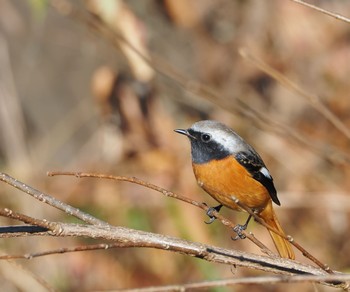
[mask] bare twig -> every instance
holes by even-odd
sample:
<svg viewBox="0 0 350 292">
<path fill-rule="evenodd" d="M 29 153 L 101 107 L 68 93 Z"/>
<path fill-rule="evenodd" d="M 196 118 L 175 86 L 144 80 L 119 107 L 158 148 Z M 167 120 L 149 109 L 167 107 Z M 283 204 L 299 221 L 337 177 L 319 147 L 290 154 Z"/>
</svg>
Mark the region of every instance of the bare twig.
<svg viewBox="0 0 350 292">
<path fill-rule="evenodd" d="M 9 175 L 4 173 L 0 173 L 0 180 L 30 195 L 36 199 L 40 201 L 58 209 L 87 223 L 97 225 L 108 225 L 108 223 L 96 218 L 91 215 L 86 213 L 63 202 L 51 196 L 33 188 L 22 182 L 14 178 Z M 38 225 L 37 223 L 33 225 Z"/>
<path fill-rule="evenodd" d="M 30 259 L 49 255 L 58 254 L 62 254 L 66 253 L 84 251 L 99 250 L 103 249 L 104 250 L 123 247 L 123 243 L 99 243 L 101 244 L 85 245 L 74 247 L 67 247 L 56 249 L 45 251 L 13 255 L 2 255 L 0 256 L 0 260 L 26 259 Z"/>
<path fill-rule="evenodd" d="M 313 262 L 317 265 L 322 269 L 328 273 L 333 273 L 329 266 L 323 263 L 315 257 L 298 243 L 295 241 L 293 237 L 289 235 L 287 236 L 275 229 L 270 226 L 257 214 L 250 208 L 241 202 L 240 201 L 240 200 L 233 196 L 231 196 L 231 198 L 234 202 L 237 205 L 251 215 L 255 220 L 266 228 L 279 235 L 287 240 L 295 247 L 307 258 Z M 246 235 L 246 233 L 243 234 Z"/>
<path fill-rule="evenodd" d="M 269 132 L 271 132 L 283 137 L 290 138 L 295 142 L 304 147 L 306 147 L 318 155 L 324 158 L 330 159 L 336 163 L 342 162 L 343 163 L 350 163 L 350 156 L 348 153 L 333 146 L 313 139 L 312 140 L 307 138 L 297 130 L 290 127 L 265 114 L 261 111 L 255 109 L 249 106 L 246 101 L 242 99 L 238 99 L 242 113 L 245 116 L 259 125 L 263 125 L 262 128 Z"/>
<path fill-rule="evenodd" d="M 58 223 L 54 222 L 50 222 L 50 226 L 54 227 L 49 235 L 63 237 L 71 236 L 78 237 L 85 237 L 97 239 L 111 240 L 115 242 L 107 245 L 94 245 L 90 247 L 82 247 L 81 250 L 88 250 L 113 247 L 126 248 L 138 247 L 162 249 L 200 258 L 210 262 L 249 268 L 290 276 L 307 274 L 319 276 L 325 276 L 326 272 L 318 268 L 287 259 L 269 257 L 256 255 L 235 250 L 230 250 L 185 240 L 169 236 L 162 235 L 121 227 Z M 57 252 L 66 252 L 75 250 L 64 249 L 39 253 L 33 255 L 40 256 L 48 255 Z M 30 259 L 34 256 L 30 255 L 18 256 L 16 258 Z M 326 285 L 339 286 L 339 282 L 335 283 L 325 283 Z M 0 259 L 6 259 L 11 258 L 11 256 L 2 256 Z M 340 284 L 344 286 L 345 282 Z M 75 251 L 80 249 L 78 247 Z"/>
<path fill-rule="evenodd" d="M 170 236 L 163 235 L 117 226 L 103 226 L 75 224 L 68 224 L 56 222 L 49 222 L 52 230 L 46 234 L 59 237 L 66 237 L 70 236 L 109 240 L 113 241 L 119 247 L 127 248 L 136 247 L 153 248 L 172 251 L 200 258 L 212 262 L 249 268 L 288 275 L 302 274 L 325 275 L 324 271 L 316 267 L 281 258 L 264 256 L 252 254 L 236 250 L 231 250 L 186 240 Z M 32 234 L 29 236 L 36 236 L 36 234 Z"/>
<path fill-rule="evenodd" d="M 171 291 L 185 291 L 190 290 L 190 291 L 202 289 L 207 289 L 217 287 L 226 287 L 238 285 L 263 284 L 293 283 L 297 283 L 310 282 L 308 283 L 343 281 L 350 281 L 350 275 L 324 275 L 320 276 L 308 275 L 298 275 L 296 276 L 275 276 L 255 277 L 251 277 L 233 278 L 220 280 L 210 281 L 205 281 L 196 283 L 184 284 L 165 286 L 156 286 L 144 288 L 128 289 L 118 290 L 125 292 L 156 292 L 160 291 L 164 292 Z M 344 286 L 343 289 L 348 289 L 348 286 Z"/>
<path fill-rule="evenodd" d="M 325 271 L 317 267 L 299 263 L 292 260 L 276 257 L 256 255 L 234 250 L 229 250 L 217 247 L 189 241 L 169 236 L 162 235 L 121 227 L 115 227 L 107 224 L 103 225 L 66 224 L 37 219 L 6 209 L 0 209 L 0 215 L 19 220 L 31 224 L 35 224 L 43 227 L 47 227 L 49 231 L 39 233 L 21 233 L 17 234 L 9 233 L 0 234 L 1 237 L 49 235 L 59 237 L 74 236 L 108 240 L 113 241 L 112 245 L 97 245 L 90 247 L 80 247 L 81 250 L 88 250 L 100 248 L 121 247 L 119 248 L 141 247 L 162 249 L 197 257 L 212 262 L 243 267 L 277 273 L 285 275 L 301 275 L 305 274 L 318 275 L 326 275 Z M 181 197 L 181 200 L 191 203 L 207 211 L 207 206 L 175 194 L 166 190 L 135 178 L 119 177 L 120 181 L 121 180 L 133 182 L 152 189 L 158 190 L 168 196 L 176 198 Z M 118 177 L 79 173 L 69 173 L 64 174 L 80 177 L 84 176 L 114 179 Z M 36 256 L 41 256 L 51 254 L 54 252 L 62 252 L 74 251 L 67 249 L 37 253 Z M 21 190 L 29 190 L 28 186 L 22 183 Z M 32 258 L 30 254 L 18 258 Z M 338 283 L 325 283 L 328 285 L 341 285 Z M 1 259 L 6 259 L 11 258 L 11 256 L 5 256 Z M 62 173 L 48 173 L 51 175 L 57 175 Z"/>
<path fill-rule="evenodd" d="M 319 7 L 305 2 L 301 0 L 290 0 L 294 2 L 310 8 L 315 10 L 324 14 L 332 17 L 338 20 L 345 21 L 343 22 L 350 23 L 350 19 L 337 13 L 331 12 L 322 8 Z"/>
<path fill-rule="evenodd" d="M 143 288 L 137 288 L 137 291 L 183 291 L 183 289 L 195 289 L 215 287 L 236 285 L 237 284 L 246 284 L 281 283 L 312 282 L 350 281 L 350 275 L 346 274 L 333 274 L 331 276 L 324 274 L 326 275 L 302 275 L 290 277 L 282 276 L 257 277 L 247 278 L 231 279 L 212 281 L 208 281 L 197 283 L 178 285 Z M 104 250 L 116 248 L 120 248 L 131 247 L 128 243 L 117 242 L 115 243 L 105 243 L 72 247 L 68 247 L 45 251 L 39 252 L 16 255 L 4 255 L 0 256 L 0 260 L 26 259 L 30 259 L 55 254 L 62 254 L 72 252 L 99 250 L 103 249 Z M 127 291 L 135 291 L 133 290 L 124 290 Z"/>
<path fill-rule="evenodd" d="M 350 275 L 342 274 L 335 274 L 333 278 L 328 275 L 322 270 L 318 268 L 286 259 L 269 257 L 256 255 L 234 250 L 230 250 L 217 247 L 189 241 L 169 236 L 162 235 L 121 227 L 72 224 L 66 224 L 50 222 L 50 226 L 54 226 L 53 230 L 49 235 L 62 237 L 71 236 L 77 237 L 78 236 L 99 239 L 111 240 L 116 242 L 108 244 L 100 244 L 70 248 L 66 248 L 22 255 L 5 255 L 0 257 L 0 260 L 17 259 L 31 259 L 35 257 L 44 256 L 56 253 L 63 253 L 77 251 L 83 251 L 101 249 L 142 247 L 150 248 L 154 248 L 171 251 L 196 257 L 215 263 L 243 267 L 281 274 L 286 276 L 310 274 L 317 277 L 311 278 L 307 281 L 322 282 L 329 282 L 324 284 L 335 286 L 339 286 L 339 283 L 330 283 L 329 281 L 338 281 L 347 280 Z M 289 282 L 294 280 L 287 278 L 280 278 L 276 277 L 276 282 Z M 221 285 L 225 282 L 213 282 L 209 287 L 213 285 Z M 184 288 L 196 288 L 195 284 L 188 284 L 191 286 Z M 234 281 L 224 285 L 234 285 Z M 200 283 L 197 288 L 202 287 Z"/>
<path fill-rule="evenodd" d="M 251 215 L 253 216 L 256 221 L 268 229 L 289 241 L 292 245 L 296 247 L 299 251 L 301 251 L 303 255 L 319 266 L 322 269 L 328 273 L 332 274 L 333 272 L 328 265 L 325 264 L 320 261 L 315 257 L 312 255 L 299 244 L 295 241 L 293 237 L 289 235 L 285 235 L 269 225 L 252 210 L 248 207 L 242 203 L 236 198 L 232 195 L 232 200 L 241 208 L 243 209 Z"/>
<path fill-rule="evenodd" d="M 188 198 L 174 193 L 157 186 L 134 177 L 129 177 L 108 175 L 100 174 L 77 172 L 62 172 L 59 171 L 55 172 L 48 172 L 47 174 L 50 176 L 63 175 L 74 176 L 80 178 L 85 177 L 110 179 L 120 181 L 124 181 L 134 183 L 151 189 L 159 192 L 169 197 L 175 198 L 182 201 L 189 203 L 202 209 L 208 212 L 208 206 Z M 301 251 L 303 255 L 312 261 L 321 268 L 328 273 L 334 273 L 328 266 L 324 264 L 311 254 L 299 244 L 290 236 L 286 236 L 282 234 L 278 231 L 272 228 L 268 225 L 256 214 L 249 208 L 243 204 L 238 200 L 232 196 L 232 200 L 234 200 L 236 204 L 253 216 L 256 220 L 258 222 L 270 230 L 271 230 L 292 243 L 297 249 Z M 250 240 L 271 256 L 275 255 L 268 249 L 268 248 L 259 241 L 252 235 L 248 233 L 243 231 L 242 233 Z M 213 212 L 213 215 L 222 222 L 225 226 L 229 226 L 230 228 L 234 228 L 236 224 L 234 224 L 217 212 Z"/>
<path fill-rule="evenodd" d="M 290 90 L 298 94 L 303 97 L 317 110 L 337 129 L 344 135 L 350 140 L 350 129 L 331 111 L 322 103 L 318 96 L 310 93 L 301 88 L 299 85 L 289 79 L 266 63 L 256 57 L 249 52 L 245 49 L 240 49 L 239 52 L 242 57 L 252 63 L 261 70 L 279 82 L 284 86 Z"/>
<path fill-rule="evenodd" d="M 48 221 L 34 218 L 17 212 L 12 211 L 11 209 L 5 208 L 0 208 L 0 216 L 1 216 L 13 219 L 18 220 L 25 223 L 41 227 L 49 230 L 51 229 L 49 224 Z"/>
<path fill-rule="evenodd" d="M 204 210 L 204 211 L 208 211 L 209 207 L 207 205 L 167 190 L 162 188 L 158 186 L 144 181 L 134 177 L 117 176 L 101 174 L 94 173 L 74 172 L 51 171 L 46 174 L 49 176 L 56 176 L 61 175 L 74 176 L 78 178 L 84 178 L 82 177 L 91 178 L 96 178 L 109 179 L 119 181 L 123 181 L 132 183 L 140 185 L 159 192 L 168 197 L 171 197 L 190 204 L 200 208 Z M 248 239 L 254 243 L 260 248 L 262 252 L 266 253 L 271 256 L 277 256 L 273 252 L 269 250 L 266 246 L 255 237 L 251 234 L 243 231 L 242 234 L 244 234 Z M 220 220 L 222 224 L 231 228 L 234 228 L 236 225 L 216 211 L 213 211 L 212 214 L 214 216 L 219 220 Z"/>
</svg>

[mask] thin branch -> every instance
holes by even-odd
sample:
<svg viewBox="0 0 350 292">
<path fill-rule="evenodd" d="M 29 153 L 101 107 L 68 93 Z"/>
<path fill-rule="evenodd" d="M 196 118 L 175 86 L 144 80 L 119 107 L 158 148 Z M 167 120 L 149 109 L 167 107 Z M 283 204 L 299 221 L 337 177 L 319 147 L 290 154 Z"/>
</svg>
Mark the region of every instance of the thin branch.
<svg viewBox="0 0 350 292">
<path fill-rule="evenodd" d="M 0 180 L 30 195 L 36 199 L 40 201 L 58 209 L 87 223 L 95 225 L 108 225 L 108 223 L 96 218 L 91 215 L 69 205 L 51 196 L 33 188 L 26 184 L 14 178 L 9 175 L 4 173 L 0 173 Z M 36 225 L 38 224 L 33 224 Z"/>
<path fill-rule="evenodd" d="M 85 245 L 74 247 L 67 247 L 50 250 L 46 251 L 29 253 L 24 254 L 10 255 L 2 255 L 0 256 L 0 260 L 26 259 L 31 259 L 44 256 L 56 254 L 61 254 L 73 252 L 87 251 L 98 250 L 105 250 L 114 248 L 118 248 L 125 247 L 125 244 L 121 243 L 101 243 L 99 244 Z"/>
<path fill-rule="evenodd" d="M 126 248 L 134 247 L 153 248 L 171 251 L 187 255 L 197 257 L 212 262 L 243 267 L 287 275 L 301 275 L 305 274 L 318 275 L 326 275 L 325 271 L 317 267 L 299 263 L 292 260 L 268 256 L 270 257 L 246 253 L 241 251 L 224 249 L 219 247 L 212 246 L 181 239 L 174 237 L 162 235 L 121 227 L 117 227 L 109 225 L 96 225 L 66 224 L 37 219 L 6 209 L 0 209 L 0 215 L 19 220 L 28 223 L 46 227 L 51 230 L 39 234 L 40 236 L 45 235 L 60 237 L 74 236 L 75 237 L 85 237 L 95 239 L 101 239 L 113 241 L 114 246 Z M 147 183 L 135 178 L 119 177 L 124 180 L 143 185 L 163 192 L 169 196 L 178 196 L 154 185 Z M 28 234 L 28 233 L 17 234 L 9 233 L 3 233 L 0 237 L 27 236 L 38 236 L 37 233 Z M 195 201 L 193 204 L 205 209 L 208 207 Z M 95 246 L 91 248 L 107 248 L 110 246 L 103 245 L 99 247 Z M 85 174 L 82 173 L 74 173 L 78 178 Z M 41 255 L 52 254 L 52 252 L 42 252 Z M 104 178 L 103 174 L 94 177 Z M 336 285 L 333 283 L 325 283 L 328 285 Z M 110 179 L 117 179 L 112 176 L 109 176 Z M 48 173 L 52 175 L 57 175 L 57 173 Z M 185 198 L 185 201 L 192 201 L 192 200 Z M 24 184 L 23 189 L 28 189 Z M 84 248 L 89 251 L 89 246 Z M 92 177 L 93 174 L 86 174 Z M 8 256 L 3 258 L 8 260 Z M 67 173 L 67 175 L 71 175 L 72 173 Z M 345 282 L 340 284 L 345 285 Z M 337 286 L 341 285 L 336 283 Z"/>
<path fill-rule="evenodd" d="M 180 285 L 163 286 L 159 287 L 137 288 L 137 291 L 183 291 L 183 289 L 196 289 L 225 286 L 230 286 L 240 284 L 246 284 L 283 283 L 306 282 L 319 282 L 342 281 L 350 281 L 350 275 L 346 274 L 333 274 L 331 276 L 324 274 L 326 275 L 302 275 L 289 277 L 283 276 L 256 277 L 248 278 L 230 279 L 213 281 L 209 281 Z M 130 244 L 123 242 L 115 242 L 113 243 L 104 243 L 72 247 L 68 247 L 45 251 L 18 255 L 4 255 L 0 256 L 0 260 L 27 259 L 31 259 L 44 256 L 56 254 L 61 254 L 73 252 L 114 249 L 115 248 L 121 248 L 130 247 Z M 134 291 L 133 289 L 124 291 Z"/>
<path fill-rule="evenodd" d="M 303 274 L 324 275 L 324 271 L 316 267 L 296 262 L 288 259 L 276 258 L 265 256 L 252 254 L 236 250 L 231 250 L 186 240 L 170 236 L 163 235 L 117 226 L 105 226 L 74 224 L 68 224 L 57 222 L 49 222 L 52 227 L 52 231 L 48 232 L 51 236 L 62 237 L 74 236 L 75 237 L 85 237 L 95 239 L 112 240 L 118 247 L 127 248 L 136 247 L 153 248 L 171 251 L 207 260 L 211 262 L 250 268 L 287 275 Z M 36 234 L 31 234 L 31 236 L 36 236 Z"/>
<path fill-rule="evenodd" d="M 36 226 L 38 226 L 48 230 L 52 230 L 51 229 L 49 222 L 46 220 L 37 219 L 20 213 L 18 212 L 14 212 L 13 210 L 6 208 L 0 208 L 0 216 L 1 216 L 17 220 L 21 221 L 21 222 Z"/>
<path fill-rule="evenodd" d="M 273 133 L 286 138 L 291 138 L 300 145 L 307 148 L 311 151 L 325 159 L 325 158 L 330 160 L 337 164 L 340 162 L 345 163 L 350 163 L 350 156 L 348 153 L 333 146 L 317 140 L 315 139 L 309 139 L 298 131 L 280 122 L 259 110 L 252 108 L 245 100 L 241 99 L 237 99 L 241 109 L 243 115 L 253 121 L 263 129 L 266 131 Z"/>
<path fill-rule="evenodd" d="M 344 281 L 350 281 L 350 275 L 324 275 L 320 276 L 306 275 L 299 275 L 295 276 L 275 276 L 255 277 L 251 277 L 233 278 L 220 280 L 210 281 L 206 281 L 195 283 L 174 285 L 164 286 L 156 286 L 144 288 L 127 289 L 117 290 L 124 292 L 155 292 L 180 291 L 204 289 L 214 288 L 219 287 L 227 287 L 239 285 L 252 285 L 287 283 L 287 284 L 294 283 L 314 283 Z M 347 290 L 348 290 L 349 286 L 340 287 Z"/>
<path fill-rule="evenodd" d="M 343 22 L 350 23 L 350 19 L 337 13 L 331 12 L 329 11 L 314 5 L 308 3 L 301 0 L 290 0 L 294 2 L 310 8 L 315 10 L 324 14 L 332 17 L 338 20 L 345 21 Z"/>
<path fill-rule="evenodd" d="M 291 276 L 308 274 L 318 276 L 324 276 L 327 278 L 315 278 L 315 281 L 323 281 L 341 280 L 344 278 L 330 278 L 322 269 L 287 259 L 278 258 L 274 258 L 247 253 L 241 251 L 224 249 L 222 248 L 163 235 L 131 229 L 123 227 L 105 226 L 74 224 L 68 224 L 48 222 L 53 227 L 50 236 L 65 237 L 69 236 L 80 237 L 84 237 L 96 239 L 112 240 L 114 242 L 110 244 L 100 244 L 70 248 L 65 248 L 43 252 L 21 255 L 5 255 L 0 257 L 1 260 L 16 259 L 26 259 L 58 253 L 93 250 L 98 249 L 143 247 L 141 248 L 153 248 L 175 252 L 195 257 L 206 260 L 210 262 L 249 268 Z M 325 283 L 323 284 L 339 287 L 341 283 Z M 336 274 L 335 276 L 343 276 L 348 279 L 346 274 Z"/>
<path fill-rule="evenodd" d="M 295 247 L 307 258 L 313 262 L 326 272 L 331 274 L 333 272 L 328 265 L 327 265 L 323 263 L 315 257 L 298 243 L 295 241 L 293 237 L 289 235 L 287 236 L 277 230 L 269 225 L 257 214 L 250 208 L 241 202 L 240 200 L 233 196 L 231 196 L 232 201 L 242 209 L 246 211 L 248 213 L 259 223 L 269 230 L 277 234 L 287 240 Z M 215 192 L 217 191 L 215 190 L 211 190 Z"/>
<path fill-rule="evenodd" d="M 129 177 L 108 175 L 100 174 L 77 172 L 65 172 L 58 171 L 54 172 L 48 172 L 47 175 L 50 176 L 65 175 L 70 176 L 74 176 L 78 178 L 86 177 L 91 178 L 99 178 L 115 180 L 120 181 L 124 181 L 137 184 L 151 189 L 159 192 L 166 196 L 170 197 L 189 203 L 202 209 L 208 211 L 209 207 L 205 204 L 201 203 L 180 195 L 174 193 L 157 186 L 134 177 Z M 311 254 L 299 244 L 290 236 L 286 236 L 282 234 L 278 231 L 272 228 L 268 225 L 256 214 L 248 207 L 243 204 L 238 200 L 232 196 L 232 200 L 243 209 L 253 216 L 259 223 L 291 242 L 296 248 L 302 252 L 302 254 L 328 273 L 334 273 L 326 264 L 324 264 Z M 270 256 L 273 255 L 266 247 L 252 235 L 248 233 L 243 231 L 242 233 L 250 240 L 256 244 L 260 247 L 262 251 L 269 251 L 267 252 Z M 213 212 L 213 216 L 220 220 L 224 225 L 233 228 L 237 225 L 234 224 L 217 212 Z"/>
<path fill-rule="evenodd" d="M 316 264 L 327 273 L 332 274 L 335 272 L 331 270 L 329 266 L 323 263 L 311 254 L 306 250 L 298 243 L 295 241 L 293 237 L 289 235 L 285 235 L 269 225 L 252 210 L 248 207 L 242 203 L 236 198 L 232 195 L 232 200 L 241 208 L 243 209 L 251 215 L 253 216 L 256 221 L 268 229 L 282 237 L 287 240 L 300 251 L 302 252 L 302 254 Z"/>
<path fill-rule="evenodd" d="M 200 208 L 207 212 L 209 208 L 206 204 L 202 203 L 196 201 L 186 197 L 167 190 L 162 188 L 158 186 L 144 181 L 134 177 L 130 177 L 109 175 L 93 173 L 75 172 L 52 171 L 47 173 L 48 176 L 56 176 L 61 175 L 70 176 L 74 176 L 78 178 L 96 178 L 107 179 L 132 183 L 154 190 L 168 197 L 171 197 L 190 204 Z M 248 239 L 258 246 L 261 250 L 263 252 L 271 256 L 278 256 L 270 250 L 251 233 L 248 233 L 242 230 L 242 234 Z M 231 221 L 223 216 L 219 213 L 213 210 L 212 215 L 215 217 L 224 225 L 228 227 L 233 229 L 236 225 Z"/>
<path fill-rule="evenodd" d="M 241 56 L 245 59 L 249 61 L 261 70 L 279 82 L 288 89 L 298 94 L 303 97 L 333 125 L 337 129 L 345 136 L 350 140 L 350 129 L 331 111 L 323 104 L 318 96 L 308 92 L 303 89 L 297 84 L 289 79 L 266 63 L 256 57 L 245 49 L 240 49 L 239 52 Z"/>
</svg>

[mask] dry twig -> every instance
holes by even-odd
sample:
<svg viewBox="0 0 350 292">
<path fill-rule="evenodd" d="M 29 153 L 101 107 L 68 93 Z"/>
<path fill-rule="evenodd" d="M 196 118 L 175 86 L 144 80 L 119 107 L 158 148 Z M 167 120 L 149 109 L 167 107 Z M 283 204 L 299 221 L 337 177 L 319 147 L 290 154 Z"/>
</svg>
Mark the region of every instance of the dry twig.
<svg viewBox="0 0 350 292">
<path fill-rule="evenodd" d="M 243 204 L 237 199 L 233 196 L 232 195 L 232 200 L 241 208 L 243 209 L 251 215 L 253 216 L 256 221 L 268 229 L 289 241 L 292 245 L 296 247 L 299 251 L 301 251 L 304 256 L 316 264 L 322 269 L 328 273 L 332 274 L 335 272 L 331 270 L 329 266 L 323 263 L 311 254 L 298 243 L 295 241 L 293 237 L 289 235 L 285 235 L 277 230 L 271 227 L 252 210 Z"/>
<path fill-rule="evenodd" d="M 132 289 L 124 289 L 120 291 L 127 292 L 154 292 L 181 291 L 207 289 L 217 287 L 227 287 L 239 285 L 264 284 L 292 283 L 311 282 L 320 282 L 343 281 L 350 281 L 350 275 L 312 276 L 314 275 L 300 275 L 291 277 L 281 276 L 252 277 L 233 278 L 213 281 L 205 281 L 197 283 L 184 284 L 167 286 L 156 287 L 152 287 Z M 344 287 L 345 290 L 349 287 Z"/>
<path fill-rule="evenodd" d="M 53 207 L 54 207 L 87 223 L 97 225 L 107 225 L 107 223 L 88 214 L 82 211 L 56 199 L 51 196 L 33 188 L 4 173 L 0 173 L 0 180 L 30 195 L 36 199 Z M 36 225 L 38 224 L 33 224 Z"/>
<path fill-rule="evenodd" d="M 48 231 L 37 233 L 8 233 L 0 234 L 0 237 L 5 237 L 47 235 L 61 237 L 70 236 L 109 240 L 114 242 L 111 244 L 107 244 L 88 246 L 72 249 L 64 249 L 42 252 L 20 256 L 3 256 L 0 259 L 23 258 L 29 259 L 35 256 L 42 256 L 60 252 L 60 253 L 72 251 L 87 250 L 116 247 L 122 248 L 139 247 L 153 248 L 167 250 L 200 258 L 212 262 L 254 269 L 286 275 L 302 275 L 306 274 L 322 276 L 326 276 L 327 272 L 317 267 L 299 263 L 288 259 L 284 259 L 277 257 L 255 255 L 235 250 L 230 250 L 185 240 L 173 237 L 121 227 L 112 226 L 106 223 L 93 225 L 71 224 L 67 224 L 38 219 L 14 212 L 8 209 L 1 209 L 0 215 L 19 220 L 26 223 L 33 224 L 49 229 Z M 175 194 L 157 186 L 135 178 L 107 176 L 106 175 L 76 172 L 52 172 L 48 175 L 56 175 L 60 174 L 71 175 L 78 177 L 85 177 L 105 178 L 132 182 L 157 191 L 167 196 L 175 198 L 207 210 L 207 206 L 182 196 Z M 1 180 L 33 196 L 33 190 L 38 193 L 42 193 L 15 179 L 5 174 L 0 174 Z M 50 199 L 50 205 L 62 207 L 62 210 L 71 215 L 70 211 L 72 207 L 68 205 L 62 205 L 61 202 L 46 194 L 44 197 Z M 219 214 L 215 215 L 228 226 L 234 225 Z M 346 283 L 341 283 L 337 282 L 331 283 L 327 282 L 328 285 L 345 287 Z M 42 202 L 46 202 L 43 197 L 35 195 L 34 197 Z M 90 222 L 96 222 L 92 217 L 88 217 Z"/>
<path fill-rule="evenodd" d="M 62 175 L 73 176 L 80 178 L 86 177 L 87 178 L 98 178 L 115 180 L 128 182 L 140 185 L 147 188 L 157 191 L 168 197 L 171 197 L 190 204 L 200 208 L 207 212 L 209 208 L 206 204 L 198 202 L 194 200 L 164 189 L 158 186 L 144 181 L 134 177 L 117 176 L 101 174 L 90 173 L 76 172 L 48 172 L 47 175 L 52 176 Z M 271 251 L 261 242 L 252 234 L 242 231 L 243 235 L 255 244 L 265 253 L 271 256 L 278 256 Z M 213 210 L 212 215 L 215 216 L 224 225 L 231 228 L 233 228 L 237 225 Z"/>
<path fill-rule="evenodd" d="M 304 90 L 299 85 L 292 81 L 282 74 L 264 62 L 253 55 L 245 49 L 240 49 L 239 54 L 245 59 L 249 61 L 256 66 L 261 70 L 279 82 L 284 86 L 290 90 L 296 93 L 304 98 L 317 110 L 337 129 L 346 137 L 350 140 L 350 131 L 344 123 L 331 111 L 322 103 L 319 97 Z"/>
<path fill-rule="evenodd" d="M 136 230 L 123 227 L 74 224 L 68 224 L 57 222 L 49 222 L 51 230 L 47 232 L 48 235 L 60 237 L 66 237 L 70 236 L 109 240 L 115 242 L 115 245 L 121 248 L 130 248 L 134 247 L 153 248 L 171 251 L 199 258 L 204 259 L 210 262 L 249 268 L 286 275 L 310 274 L 317 275 L 325 275 L 324 271 L 318 268 L 286 259 L 270 257 L 252 254 L 236 250 L 231 250 L 186 240 L 174 237 Z M 51 254 L 51 252 L 46 252 L 46 254 Z M 29 236 L 35 236 L 34 233 Z"/>
<path fill-rule="evenodd" d="M 206 211 L 210 208 L 205 204 L 201 203 L 180 195 L 174 193 L 159 187 L 153 184 L 146 182 L 134 177 L 129 177 L 108 175 L 100 174 L 77 172 L 48 172 L 49 176 L 63 175 L 74 176 L 78 178 L 86 177 L 93 178 L 99 178 L 110 179 L 120 181 L 124 181 L 137 184 L 151 189 L 159 192 L 166 196 L 170 197 L 189 203 Z M 297 249 L 301 251 L 303 255 L 313 262 L 326 272 L 329 273 L 334 273 L 326 264 L 324 264 L 311 254 L 299 244 L 290 236 L 285 236 L 265 223 L 262 219 L 249 208 L 243 204 L 238 200 L 236 198 L 232 197 L 236 204 L 253 216 L 255 220 L 264 226 L 269 229 L 290 241 Z M 243 233 L 245 236 L 259 247 L 260 247 L 262 251 L 269 251 L 267 252 L 271 257 L 271 252 L 259 241 L 253 236 L 244 231 Z M 213 212 L 213 215 L 222 222 L 226 226 L 230 226 L 228 227 L 233 228 L 237 225 L 234 224 L 217 212 Z"/>
<path fill-rule="evenodd" d="M 332 17 L 338 20 L 345 21 L 343 22 L 350 23 L 350 19 L 337 13 L 332 12 L 319 7 L 303 1 L 301 0 L 290 0 L 294 2 L 310 8 L 315 10 L 324 14 Z"/>
</svg>

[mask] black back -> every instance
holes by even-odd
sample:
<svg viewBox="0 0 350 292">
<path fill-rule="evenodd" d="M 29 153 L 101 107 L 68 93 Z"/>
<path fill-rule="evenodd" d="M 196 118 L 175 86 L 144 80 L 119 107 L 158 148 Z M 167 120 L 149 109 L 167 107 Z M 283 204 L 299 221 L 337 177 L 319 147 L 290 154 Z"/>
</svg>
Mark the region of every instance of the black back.
<svg viewBox="0 0 350 292">
<path fill-rule="evenodd" d="M 266 168 L 265 164 L 257 153 L 248 151 L 244 151 L 236 154 L 235 157 L 239 163 L 247 169 L 254 179 L 260 182 L 268 191 L 272 199 L 277 205 L 281 205 L 279 200 L 277 196 L 277 192 L 274 186 L 273 179 L 271 176 L 266 176 L 261 170 L 262 168 Z"/>
</svg>

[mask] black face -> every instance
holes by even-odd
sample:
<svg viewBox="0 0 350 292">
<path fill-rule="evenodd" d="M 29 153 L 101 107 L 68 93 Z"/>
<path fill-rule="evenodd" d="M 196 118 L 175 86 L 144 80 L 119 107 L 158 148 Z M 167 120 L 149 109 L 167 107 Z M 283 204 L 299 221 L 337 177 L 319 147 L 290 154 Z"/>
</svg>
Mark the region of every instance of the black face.
<svg viewBox="0 0 350 292">
<path fill-rule="evenodd" d="M 225 158 L 230 155 L 229 151 L 227 150 L 221 145 L 213 140 L 210 134 L 206 133 L 197 132 L 189 128 L 188 133 L 191 135 L 187 137 L 189 137 L 191 142 L 191 146 L 192 158 L 193 162 L 197 164 L 201 164 L 206 163 L 214 159 L 219 160 Z"/>
</svg>

